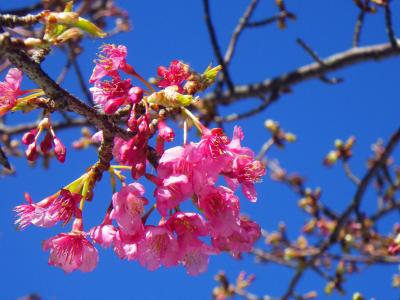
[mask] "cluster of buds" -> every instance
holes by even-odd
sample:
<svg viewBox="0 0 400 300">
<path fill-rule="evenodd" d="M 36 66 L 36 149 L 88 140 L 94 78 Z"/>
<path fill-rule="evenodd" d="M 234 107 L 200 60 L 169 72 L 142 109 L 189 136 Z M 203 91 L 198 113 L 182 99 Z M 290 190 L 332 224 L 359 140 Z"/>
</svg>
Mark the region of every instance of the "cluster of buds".
<svg viewBox="0 0 400 300">
<path fill-rule="evenodd" d="M 285 144 L 285 142 L 287 142 L 291 143 L 296 141 L 296 135 L 292 134 L 294 133 L 286 132 L 281 128 L 279 123 L 273 120 L 269 119 L 267 120 L 266 120 L 264 124 L 267 129 L 269 130 L 272 135 L 272 137 L 274 144 L 281 148 L 283 148 Z"/>
<path fill-rule="evenodd" d="M 356 137 L 352 136 L 348 138 L 346 142 L 341 141 L 343 140 L 337 139 L 334 144 L 335 148 L 335 150 L 330 151 L 326 156 L 323 162 L 327 166 L 331 166 L 335 164 L 339 160 L 346 161 L 352 157 L 352 149 L 354 145 L 355 141 L 355 138 Z"/>
<path fill-rule="evenodd" d="M 25 152 L 26 156 L 29 161 L 34 161 L 38 158 L 39 154 L 38 141 L 41 134 L 45 129 L 47 131 L 43 139 L 39 145 L 41 151 L 43 155 L 47 155 L 52 148 L 54 148 L 54 153 L 57 159 L 62 163 L 65 161 L 66 155 L 66 147 L 56 135 L 52 127 L 50 120 L 46 117 L 47 118 L 43 118 L 36 128 L 29 131 L 23 135 L 22 139 L 22 143 L 28 146 Z"/>
<path fill-rule="evenodd" d="M 244 291 L 252 284 L 255 279 L 255 275 L 251 274 L 247 276 L 245 272 L 241 271 L 237 277 L 235 284 L 229 282 L 228 278 L 224 272 L 220 272 L 213 278 L 221 285 L 214 288 L 212 293 L 213 299 L 218 300 L 224 300 L 235 297 L 235 295 L 239 295 Z"/>
<path fill-rule="evenodd" d="M 90 79 L 94 86 L 91 90 L 95 104 L 107 114 L 114 114 L 123 106 L 127 108 L 128 116 L 126 120 L 127 130 L 134 135 L 127 141 L 117 136 L 114 140 L 113 157 L 120 165 L 111 165 L 110 170 L 114 195 L 102 223 L 87 231 L 83 230 L 82 211 L 84 201 L 92 198 L 94 184 L 98 179 L 93 168 L 61 191 L 63 195 L 68 191 L 78 195 L 70 201 L 59 192 L 48 200 L 16 207 L 19 227 L 24 228 L 30 224 L 45 227 L 53 225 L 49 220 L 63 220 L 65 224 L 70 218 L 75 217 L 72 232 L 59 234 L 44 243 L 44 250 L 50 250 L 49 264 L 59 267 L 68 273 L 75 270 L 90 271 L 97 265 L 98 255 L 94 242 L 105 248 L 111 247 L 121 259 L 135 260 L 150 270 L 178 265 L 183 265 L 191 276 L 205 271 L 208 265 L 209 256 L 228 251 L 233 257 L 240 257 L 241 253 L 250 251 L 261 233 L 259 225 L 241 214 L 239 197 L 234 192 L 239 188 L 252 203 L 258 199 L 254 184 L 260 182 L 265 173 L 265 165 L 256 159 L 252 150 L 241 145 L 244 135 L 240 127 L 235 127 L 232 140 L 228 138 L 221 128 L 206 128 L 187 107 L 194 101 L 193 94 L 206 88 L 215 80 L 220 67 L 209 68 L 202 74 L 195 73 L 188 65 L 176 60 L 172 62 L 169 68 L 158 67 L 158 90 L 140 76 L 126 60 L 127 48 L 121 45 L 104 45 L 99 56 Z M 199 142 L 187 142 L 187 126 L 184 130 L 184 145 L 165 149 L 165 143 L 174 140 L 175 132 L 167 125 L 164 112 L 168 107 L 182 112 L 182 117 L 193 124 L 202 135 Z M 43 128 L 48 131 L 41 145 L 48 152 L 49 141 L 56 139 L 49 120 L 41 122 L 37 130 L 23 136 L 30 149 L 36 149 L 37 139 Z M 89 145 L 103 142 L 102 132 L 98 132 L 89 139 L 89 133 L 84 131 L 83 138 L 75 144 L 75 148 L 83 148 Z M 144 187 L 138 181 L 146 179 L 154 185 L 154 204 L 150 204 Z M 152 163 L 156 173 L 147 173 L 147 164 L 153 150 L 158 161 Z M 144 84 L 143 88 L 131 84 L 132 78 L 123 79 L 122 74 L 131 75 Z M 154 224 L 148 224 L 152 212 L 158 212 L 161 218 Z M 121 173 L 125 170 L 130 170 L 133 182 L 129 183 Z M 155 149 L 148 144 L 157 132 Z M 66 202 L 61 208 L 47 203 Z M 118 191 L 116 186 L 117 178 L 122 184 Z M 188 208 L 184 202 L 192 202 L 193 208 Z M 34 158 L 34 150 L 29 150 L 30 157 Z M 221 179 L 225 180 L 226 186 L 220 185 Z"/>
</svg>

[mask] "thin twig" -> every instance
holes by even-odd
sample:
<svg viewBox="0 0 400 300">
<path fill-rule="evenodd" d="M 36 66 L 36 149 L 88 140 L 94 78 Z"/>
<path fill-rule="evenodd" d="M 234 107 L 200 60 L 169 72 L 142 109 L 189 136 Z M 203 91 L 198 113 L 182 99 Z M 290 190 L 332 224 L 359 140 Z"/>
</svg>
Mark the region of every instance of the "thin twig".
<svg viewBox="0 0 400 300">
<path fill-rule="evenodd" d="M 233 92 L 234 85 L 231 79 L 220 48 L 217 38 L 214 26 L 212 22 L 210 13 L 209 0 L 203 0 L 204 12 L 204 18 L 206 23 L 210 38 L 214 53 L 216 57 L 218 62 L 222 67 L 222 71 L 230 92 Z"/>
<path fill-rule="evenodd" d="M 305 43 L 305 41 L 299 38 L 297 38 L 297 42 L 313 59 L 321 65 L 321 67 L 325 67 L 323 62 L 318 55 L 310 46 Z M 344 80 L 341 78 L 336 78 L 334 77 L 330 79 L 325 76 L 325 74 L 320 75 L 320 79 L 324 82 L 332 84 L 336 84 L 341 82 Z"/>
<path fill-rule="evenodd" d="M 258 21 L 251 22 L 247 22 L 245 26 L 248 27 L 260 27 L 268 25 L 276 22 L 286 18 L 289 18 L 294 20 L 296 17 L 294 14 L 286 11 L 283 11 L 278 14 L 279 15 L 274 16 Z"/>
<path fill-rule="evenodd" d="M 348 161 L 343 161 L 343 168 L 346 175 L 354 184 L 358 186 L 359 185 L 361 180 L 355 175 L 353 173 L 348 163 Z"/>
<path fill-rule="evenodd" d="M 365 11 L 362 9 L 361 8 L 355 25 L 352 43 L 353 47 L 359 47 L 361 36 L 362 28 L 364 23 L 365 15 Z"/>
<path fill-rule="evenodd" d="M 263 100 L 262 104 L 255 108 L 243 113 L 233 113 L 224 117 L 222 116 L 216 116 L 214 119 L 215 122 L 222 122 L 220 123 L 227 122 L 231 122 L 236 121 L 250 117 L 260 113 L 268 108 L 272 103 L 276 101 L 278 97 L 276 93 L 272 93 L 270 97 L 266 98 L 267 97 L 259 97 Z"/>
<path fill-rule="evenodd" d="M 385 22 L 387 34 L 389 39 L 390 43 L 394 48 L 398 46 L 396 38 L 393 27 L 392 19 L 392 15 L 389 3 L 388 3 L 384 6 L 385 16 Z"/>
<path fill-rule="evenodd" d="M 314 265 L 317 260 L 335 243 L 343 226 L 353 211 L 357 214 L 359 213 L 359 208 L 364 194 L 370 182 L 377 172 L 386 161 L 397 144 L 400 139 L 400 128 L 398 128 L 396 132 L 393 134 L 380 158 L 368 171 L 361 181 L 357 189 L 352 201 L 338 219 L 335 228 L 326 241 L 320 246 L 317 254 L 310 258 L 306 264 L 298 269 L 292 278 L 286 291 L 280 300 L 286 300 L 290 298 L 306 269 Z"/>
<path fill-rule="evenodd" d="M 224 58 L 226 66 L 227 65 L 229 64 L 234 54 L 239 37 L 248 22 L 248 21 L 252 15 L 256 7 L 259 2 L 259 0 L 252 0 L 245 11 L 242 17 L 240 18 L 238 23 L 234 30 L 233 34 L 232 35 Z"/>
</svg>

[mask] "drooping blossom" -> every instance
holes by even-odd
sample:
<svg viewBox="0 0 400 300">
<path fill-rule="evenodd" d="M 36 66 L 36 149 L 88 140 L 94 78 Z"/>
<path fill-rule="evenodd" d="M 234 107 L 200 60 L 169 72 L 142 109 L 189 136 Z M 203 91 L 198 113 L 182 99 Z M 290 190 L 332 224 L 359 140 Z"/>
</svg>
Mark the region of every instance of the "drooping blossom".
<svg viewBox="0 0 400 300">
<path fill-rule="evenodd" d="M 84 272 L 89 272 L 93 271 L 97 264 L 99 259 L 97 249 L 87 240 L 82 232 L 72 232 L 68 233 L 61 233 L 54 237 L 47 240 L 43 243 L 43 250 L 50 250 L 49 265 L 58 267 L 69 273 L 70 272 L 77 270 Z"/>
<path fill-rule="evenodd" d="M 196 193 L 200 193 L 203 188 L 216 182 L 219 171 L 223 169 L 223 165 L 218 161 L 210 159 L 201 152 L 193 142 L 182 147 L 179 146 L 168 149 L 164 152 L 159 161 L 159 165 L 157 169 L 158 175 L 162 179 L 167 178 L 172 175 L 185 175 L 192 186 L 193 191 Z"/>
<path fill-rule="evenodd" d="M 227 146 L 227 150 L 230 154 L 231 160 L 229 166 L 225 168 L 224 172 L 225 178 L 230 188 L 234 190 L 240 185 L 241 185 L 243 193 L 250 201 L 255 202 L 257 199 L 257 193 L 254 186 L 254 183 L 260 182 L 266 171 L 263 163 L 254 159 L 254 153 L 251 149 L 241 146 L 241 140 L 245 137 L 240 127 L 235 126 L 232 140 Z"/>
<path fill-rule="evenodd" d="M 110 219 L 115 219 L 118 224 L 120 230 L 126 234 L 130 235 L 134 235 L 143 228 L 143 224 L 141 219 L 144 212 L 144 207 L 148 202 L 143 196 L 145 191 L 143 186 L 138 183 L 133 183 L 129 185 L 124 187 L 120 191 L 115 193 L 112 198 L 113 204 L 113 208 L 110 214 Z"/>
<path fill-rule="evenodd" d="M 72 217 L 79 214 L 77 205 L 81 199 L 81 194 L 71 193 L 69 190 L 61 189 L 60 193 L 46 198 L 39 202 L 34 203 L 28 194 L 25 195 L 28 204 L 23 204 L 15 207 L 14 209 L 17 213 L 18 218 L 15 223 L 17 224 L 19 229 L 24 229 L 31 224 L 40 227 L 50 227 L 59 222 L 68 223 Z"/>
<path fill-rule="evenodd" d="M 127 48 L 122 45 L 107 44 L 102 46 L 101 51 L 98 59 L 94 61 L 96 65 L 90 78 L 89 82 L 94 83 L 106 76 L 115 77 L 119 77 L 118 70 L 122 70 L 126 68 L 127 62 L 126 64 Z"/>
<path fill-rule="evenodd" d="M 89 232 L 89 234 L 92 240 L 96 243 L 97 243 L 104 248 L 106 248 L 110 247 L 113 242 L 115 236 L 117 231 L 115 227 L 112 224 L 109 214 L 107 214 L 103 221 L 100 225 L 93 227 Z"/>
<path fill-rule="evenodd" d="M 157 208 L 160 213 L 164 217 L 168 215 L 168 211 L 174 208 L 180 204 L 184 200 L 192 195 L 192 185 L 188 181 L 187 175 L 180 175 L 178 176 L 171 176 L 163 180 L 161 184 L 157 187 L 155 191 L 155 195 L 157 202 Z"/>
<path fill-rule="evenodd" d="M 163 265 L 166 267 L 170 267 L 178 264 L 178 261 L 180 257 L 180 254 L 177 240 L 174 237 L 171 231 L 167 227 L 163 226 L 146 226 L 144 239 L 138 244 L 138 260 L 140 264 L 144 266 L 151 271 L 156 269 Z"/>
<path fill-rule="evenodd" d="M 196 213 L 182 212 L 176 212 L 167 220 L 166 225 L 168 228 L 175 232 L 178 238 L 189 235 L 194 237 L 205 236 L 209 235 L 209 228 L 207 224 L 204 219 L 200 215 Z"/>
<path fill-rule="evenodd" d="M 59 221 L 63 221 L 63 225 L 67 224 L 74 215 L 79 215 L 77 205 L 82 198 L 82 194 L 72 193 L 66 189 L 61 189 L 60 193 L 54 200 L 50 202 L 48 206 L 47 211 L 55 220 Z"/>
<path fill-rule="evenodd" d="M 25 197 L 28 203 L 29 204 L 22 204 L 15 207 L 14 210 L 17 214 L 18 219 L 15 222 L 19 229 L 24 229 L 30 225 L 34 225 L 40 227 L 50 227 L 56 224 L 58 222 L 53 217 L 53 216 L 48 213 L 47 208 L 47 202 L 49 201 L 49 197 L 37 203 L 33 203 L 32 199 L 31 199 L 30 195 L 26 194 L 25 193 Z"/>
<path fill-rule="evenodd" d="M 118 230 L 117 231 L 113 241 L 114 249 L 115 253 L 122 259 L 133 260 L 137 259 L 137 253 L 138 243 L 142 241 L 144 236 L 144 229 L 143 231 L 141 230 L 134 235 L 128 235 L 123 232 L 124 231 Z"/>
<path fill-rule="evenodd" d="M 158 87 L 165 88 L 171 86 L 176 86 L 179 88 L 179 92 L 183 91 L 182 87 L 182 83 L 189 78 L 190 74 L 189 66 L 177 60 L 173 60 L 170 64 L 169 68 L 162 66 L 158 67 L 157 73 L 162 78 L 158 82 Z"/>
<path fill-rule="evenodd" d="M 20 88 L 22 80 L 22 75 L 23 77 L 22 71 L 16 68 L 10 68 L 3 82 L 0 82 L 0 116 L 2 116 L 16 105 L 18 97 L 25 93 Z"/>
<path fill-rule="evenodd" d="M 189 275 L 197 275 L 206 271 L 208 266 L 209 260 L 209 255 L 216 254 L 216 252 L 213 248 L 202 241 L 190 235 L 186 235 L 179 240 L 179 244 L 180 250 L 182 254 L 181 262 L 186 269 Z"/>
<path fill-rule="evenodd" d="M 208 222 L 212 236 L 223 236 L 225 237 L 231 235 L 236 230 L 238 230 L 240 225 L 239 216 L 240 209 L 239 200 L 230 189 L 220 186 L 222 187 L 208 187 L 204 192 L 204 194 L 199 197 L 198 204 L 205 216 Z"/>
<path fill-rule="evenodd" d="M 221 236 L 215 237 L 212 238 L 212 243 L 215 248 L 221 251 L 227 251 L 231 253 L 233 257 L 238 257 L 243 252 L 250 252 L 254 244 L 261 234 L 261 230 L 258 224 L 242 216 L 240 218 L 240 227 L 236 230 L 229 236 L 225 237 Z"/>
</svg>

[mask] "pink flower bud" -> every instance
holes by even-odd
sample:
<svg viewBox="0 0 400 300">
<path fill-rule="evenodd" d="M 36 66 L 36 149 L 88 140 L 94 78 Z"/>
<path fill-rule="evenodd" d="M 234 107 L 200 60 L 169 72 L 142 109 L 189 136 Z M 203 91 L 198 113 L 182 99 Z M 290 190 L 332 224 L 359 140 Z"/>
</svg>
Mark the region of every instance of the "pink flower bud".
<svg viewBox="0 0 400 300">
<path fill-rule="evenodd" d="M 142 100 L 143 96 L 143 89 L 137 86 L 133 86 L 129 91 L 130 99 L 131 100 L 133 104 L 139 103 Z"/>
<path fill-rule="evenodd" d="M 50 133 L 51 132 L 47 132 L 44 139 L 43 140 L 40 144 L 40 148 L 43 153 L 45 154 L 49 151 L 51 150 L 52 146 L 52 137 Z"/>
<path fill-rule="evenodd" d="M 35 161 L 38 157 L 38 152 L 36 147 L 36 143 L 31 143 L 26 150 L 25 153 L 28 160 L 29 161 Z"/>
<path fill-rule="evenodd" d="M 65 146 L 58 137 L 54 137 L 53 141 L 54 145 L 54 152 L 58 160 L 62 163 L 65 161 L 66 155 L 66 148 Z"/>
<path fill-rule="evenodd" d="M 22 143 L 26 145 L 28 145 L 34 142 L 37 131 L 37 129 L 32 129 L 24 134 L 22 138 Z"/>
</svg>

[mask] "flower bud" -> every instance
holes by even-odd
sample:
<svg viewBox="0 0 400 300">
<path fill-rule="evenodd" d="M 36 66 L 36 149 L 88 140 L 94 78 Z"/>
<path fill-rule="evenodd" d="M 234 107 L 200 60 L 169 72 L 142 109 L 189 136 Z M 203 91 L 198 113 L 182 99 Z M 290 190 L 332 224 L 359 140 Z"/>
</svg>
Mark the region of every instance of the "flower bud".
<svg viewBox="0 0 400 300">
<path fill-rule="evenodd" d="M 26 156 L 26 157 L 28 160 L 29 161 L 35 161 L 38 157 L 38 152 L 36 147 L 36 143 L 30 143 L 28 147 L 25 152 Z"/>
<path fill-rule="evenodd" d="M 272 133 L 275 134 L 279 129 L 279 123 L 271 119 L 267 119 L 269 120 L 266 120 L 264 124 L 267 129 Z"/>
<path fill-rule="evenodd" d="M 35 137 L 37 132 L 37 129 L 32 129 L 24 134 L 21 140 L 23 144 L 28 145 L 34 142 L 35 141 Z"/>
<path fill-rule="evenodd" d="M 286 133 L 285 136 L 285 140 L 288 142 L 295 142 L 296 140 L 296 135 L 292 133 Z"/>
<path fill-rule="evenodd" d="M 339 157 L 339 153 L 337 151 L 333 150 L 327 154 L 327 155 L 324 160 L 324 164 L 327 166 L 331 166 L 335 164 L 337 161 Z"/>
<path fill-rule="evenodd" d="M 47 132 L 44 139 L 43 140 L 40 144 L 40 148 L 44 155 L 45 154 L 52 149 L 52 137 L 50 133 L 51 132 Z"/>
<path fill-rule="evenodd" d="M 54 137 L 53 141 L 54 145 L 54 152 L 58 160 L 62 163 L 65 161 L 66 155 L 66 148 L 65 146 L 58 137 Z"/>
<path fill-rule="evenodd" d="M 137 86 L 133 86 L 129 91 L 130 99 L 131 100 L 133 104 L 139 103 L 142 100 L 143 96 L 143 89 Z"/>
</svg>

